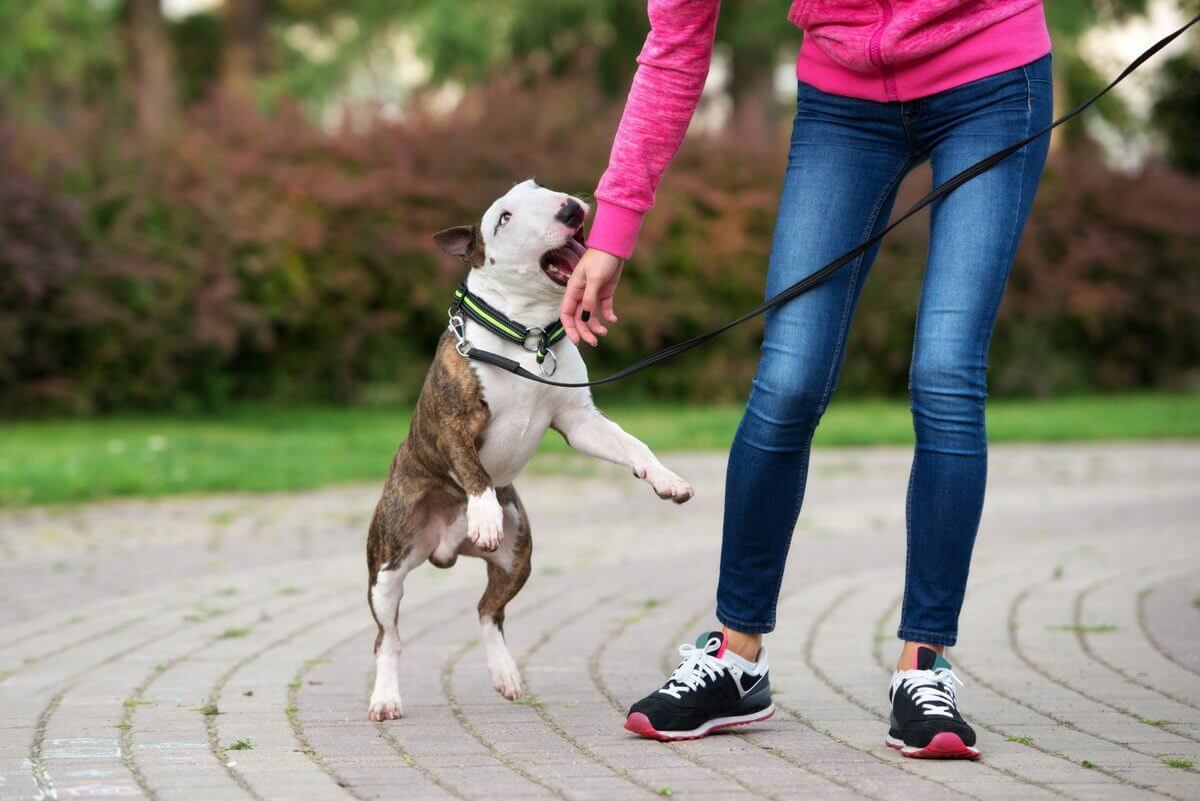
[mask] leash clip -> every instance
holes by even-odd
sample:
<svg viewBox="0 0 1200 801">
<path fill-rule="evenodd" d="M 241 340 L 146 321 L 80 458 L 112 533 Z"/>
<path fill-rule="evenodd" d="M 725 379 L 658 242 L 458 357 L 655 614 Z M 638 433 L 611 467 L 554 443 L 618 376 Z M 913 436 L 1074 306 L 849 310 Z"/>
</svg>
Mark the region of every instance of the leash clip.
<svg viewBox="0 0 1200 801">
<path fill-rule="evenodd" d="M 455 348 L 458 353 L 465 358 L 467 357 L 472 345 L 465 337 L 465 323 L 461 315 L 455 313 L 455 308 L 448 309 L 448 330 L 456 337 L 456 343 Z"/>
</svg>

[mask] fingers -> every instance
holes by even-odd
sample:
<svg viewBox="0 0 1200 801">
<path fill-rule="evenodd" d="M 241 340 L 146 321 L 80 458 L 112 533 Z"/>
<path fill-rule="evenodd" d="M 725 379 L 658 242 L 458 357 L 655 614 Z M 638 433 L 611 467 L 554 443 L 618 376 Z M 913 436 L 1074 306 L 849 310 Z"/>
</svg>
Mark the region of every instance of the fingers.
<svg viewBox="0 0 1200 801">
<path fill-rule="evenodd" d="M 582 296 L 575 313 L 573 322 L 579 338 L 595 347 L 598 343 L 598 339 L 589 324 L 596 304 L 596 296 L 599 286 L 599 281 L 588 281 L 583 288 Z"/>
<path fill-rule="evenodd" d="M 614 257 L 601 251 L 589 250 L 583 254 L 568 282 L 560 311 L 560 318 L 567 336 L 576 344 L 583 341 L 594 346 L 598 345 L 598 337 L 609 333 L 604 321 L 616 323 L 617 317 L 613 308 L 613 297 L 620 274 L 621 262 Z"/>
<path fill-rule="evenodd" d="M 577 270 L 570 276 L 560 310 L 560 320 L 569 339 L 577 345 L 580 340 L 580 336 L 576 319 L 581 307 L 586 281 L 585 271 Z"/>
<path fill-rule="evenodd" d="M 588 333 L 592 334 L 591 340 L 584 336 L 591 345 L 599 344 L 596 336 L 607 335 L 607 328 L 601 323 L 599 296 L 601 281 L 591 281 L 585 289 L 582 307 L 581 319 L 588 327 Z"/>
<path fill-rule="evenodd" d="M 600 312 L 604 319 L 611 323 L 616 323 L 618 319 L 613 307 L 613 297 L 611 294 L 600 298 Z"/>
</svg>

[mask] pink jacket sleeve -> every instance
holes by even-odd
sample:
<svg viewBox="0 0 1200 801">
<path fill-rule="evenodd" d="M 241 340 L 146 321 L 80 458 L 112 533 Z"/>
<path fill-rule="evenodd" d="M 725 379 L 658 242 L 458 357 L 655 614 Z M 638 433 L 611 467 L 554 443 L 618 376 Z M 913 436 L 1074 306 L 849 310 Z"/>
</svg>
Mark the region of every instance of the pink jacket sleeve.
<svg viewBox="0 0 1200 801">
<path fill-rule="evenodd" d="M 651 208 L 659 181 L 678 150 L 699 101 L 710 66 L 720 0 L 648 0 L 648 12 L 651 28 L 642 49 L 621 122 L 613 143 L 609 164 L 596 191 L 597 209 L 588 238 L 588 246 L 628 259 L 633 250 L 644 213 Z"/>
</svg>

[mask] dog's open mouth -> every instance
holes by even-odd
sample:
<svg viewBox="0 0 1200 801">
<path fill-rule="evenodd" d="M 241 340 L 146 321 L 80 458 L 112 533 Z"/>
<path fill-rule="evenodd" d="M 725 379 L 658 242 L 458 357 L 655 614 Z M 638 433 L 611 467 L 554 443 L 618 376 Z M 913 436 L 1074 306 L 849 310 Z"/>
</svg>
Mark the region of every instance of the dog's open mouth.
<svg viewBox="0 0 1200 801">
<path fill-rule="evenodd" d="M 540 266 L 542 270 L 552 281 L 561 286 L 565 286 L 584 252 L 585 248 L 583 231 L 581 226 L 563 246 L 546 252 L 540 257 Z"/>
</svg>

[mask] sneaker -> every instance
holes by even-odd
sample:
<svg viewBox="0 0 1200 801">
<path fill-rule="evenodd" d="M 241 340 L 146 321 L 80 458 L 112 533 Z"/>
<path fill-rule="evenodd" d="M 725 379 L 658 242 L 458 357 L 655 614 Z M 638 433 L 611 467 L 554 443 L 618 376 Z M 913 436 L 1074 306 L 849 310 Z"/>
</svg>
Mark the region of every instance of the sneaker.
<svg viewBox="0 0 1200 801">
<path fill-rule="evenodd" d="M 894 672 L 890 689 L 891 711 L 891 726 L 886 742 L 888 746 L 900 750 L 905 757 L 944 759 L 979 759 L 980 751 L 975 748 L 976 734 L 963 718 L 956 707 L 955 684 L 963 684 L 954 674 L 949 663 L 934 650 L 922 646 L 918 650 L 914 669 Z"/>
<path fill-rule="evenodd" d="M 731 651 L 727 652 L 724 632 L 712 631 L 701 635 L 694 645 L 682 644 L 678 650 L 683 660 L 662 687 L 634 704 L 629 712 L 624 728 L 641 736 L 665 741 L 701 738 L 719 729 L 763 721 L 776 712 L 771 700 L 765 647 L 756 663 L 751 663 Z"/>
</svg>

